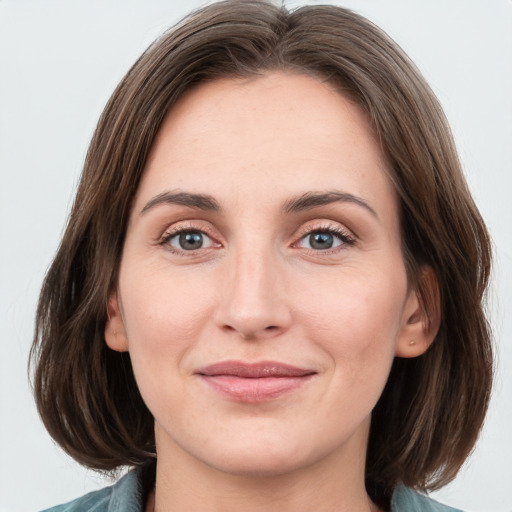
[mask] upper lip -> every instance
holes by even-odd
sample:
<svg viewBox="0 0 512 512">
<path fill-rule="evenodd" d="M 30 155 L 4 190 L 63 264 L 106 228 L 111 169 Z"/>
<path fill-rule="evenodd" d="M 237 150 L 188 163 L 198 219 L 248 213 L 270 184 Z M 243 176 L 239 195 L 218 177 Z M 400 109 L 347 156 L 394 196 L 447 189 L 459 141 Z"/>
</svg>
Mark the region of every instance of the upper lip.
<svg viewBox="0 0 512 512">
<path fill-rule="evenodd" d="M 301 377 L 317 373 L 314 370 L 301 368 L 291 365 L 274 361 L 264 361 L 253 363 L 238 361 L 223 361 L 198 369 L 195 373 L 205 376 L 233 376 L 243 378 L 287 377 Z"/>
</svg>

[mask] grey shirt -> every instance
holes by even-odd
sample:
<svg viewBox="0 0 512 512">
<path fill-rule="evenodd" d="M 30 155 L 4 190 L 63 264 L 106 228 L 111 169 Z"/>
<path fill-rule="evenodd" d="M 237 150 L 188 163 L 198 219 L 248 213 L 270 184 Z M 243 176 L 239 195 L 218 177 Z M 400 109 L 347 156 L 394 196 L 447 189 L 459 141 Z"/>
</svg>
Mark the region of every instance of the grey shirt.
<svg viewBox="0 0 512 512">
<path fill-rule="evenodd" d="M 42 512 L 144 512 L 144 488 L 141 470 L 135 469 L 126 474 L 115 484 L 100 490 L 92 492 L 66 504 L 56 506 Z M 460 510 L 441 504 L 404 486 L 397 486 L 391 500 L 391 512 L 461 512 Z"/>
</svg>

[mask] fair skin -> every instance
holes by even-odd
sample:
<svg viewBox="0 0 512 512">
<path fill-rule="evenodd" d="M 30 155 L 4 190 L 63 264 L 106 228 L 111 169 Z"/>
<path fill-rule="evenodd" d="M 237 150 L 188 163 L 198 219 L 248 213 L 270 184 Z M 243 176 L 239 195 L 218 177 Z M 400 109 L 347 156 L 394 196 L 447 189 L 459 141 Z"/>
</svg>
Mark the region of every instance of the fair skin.
<svg viewBox="0 0 512 512">
<path fill-rule="evenodd" d="M 364 112 L 325 83 L 300 74 L 273 72 L 251 80 L 223 79 L 197 87 L 181 99 L 164 122 L 150 155 L 131 213 L 121 263 L 117 290 L 111 295 L 105 336 L 113 350 L 129 351 L 140 392 L 154 417 L 158 458 L 155 503 L 156 511 L 363 511 L 376 510 L 364 487 L 364 465 L 371 412 L 385 385 L 394 356 L 415 357 L 425 352 L 436 332 L 429 326 L 416 293 L 409 285 L 401 251 L 398 200 L 386 172 L 387 163 Z M 212 375 L 206 368 L 244 367 L 263 362 L 264 372 L 292 367 L 294 374 L 255 378 L 239 375 Z"/>
</svg>

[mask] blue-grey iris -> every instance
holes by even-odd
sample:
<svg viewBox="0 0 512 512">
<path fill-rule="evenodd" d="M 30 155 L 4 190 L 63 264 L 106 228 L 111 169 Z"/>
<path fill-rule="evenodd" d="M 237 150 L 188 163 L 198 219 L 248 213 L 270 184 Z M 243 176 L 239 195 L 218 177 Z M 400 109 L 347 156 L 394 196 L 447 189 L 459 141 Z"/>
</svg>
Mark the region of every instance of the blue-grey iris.
<svg viewBox="0 0 512 512">
<path fill-rule="evenodd" d="M 322 250 L 328 249 L 332 247 L 334 242 L 334 238 L 332 234 L 327 232 L 316 232 L 318 233 L 313 233 L 309 236 L 309 240 L 311 248 L 315 249 Z"/>
<path fill-rule="evenodd" d="M 184 232 L 179 235 L 179 243 L 181 248 L 185 250 L 193 250 L 200 249 L 203 244 L 203 237 L 202 233 L 198 232 L 192 232 Z"/>
</svg>

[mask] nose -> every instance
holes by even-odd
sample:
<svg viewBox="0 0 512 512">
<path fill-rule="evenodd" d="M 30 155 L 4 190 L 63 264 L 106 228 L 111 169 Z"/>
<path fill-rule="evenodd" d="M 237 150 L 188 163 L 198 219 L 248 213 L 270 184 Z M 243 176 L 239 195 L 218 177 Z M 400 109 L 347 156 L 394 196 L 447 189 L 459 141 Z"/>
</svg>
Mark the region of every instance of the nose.
<svg viewBox="0 0 512 512">
<path fill-rule="evenodd" d="M 220 294 L 221 298 L 218 303 L 214 317 L 215 322 L 222 330 L 235 332 L 245 340 L 252 340 L 270 338 L 285 332 L 291 324 L 291 313 L 286 295 L 286 281 L 283 272 L 275 258 L 268 254 L 249 252 L 237 256 L 233 261 L 225 263 L 227 267 L 221 287 Z"/>
</svg>

